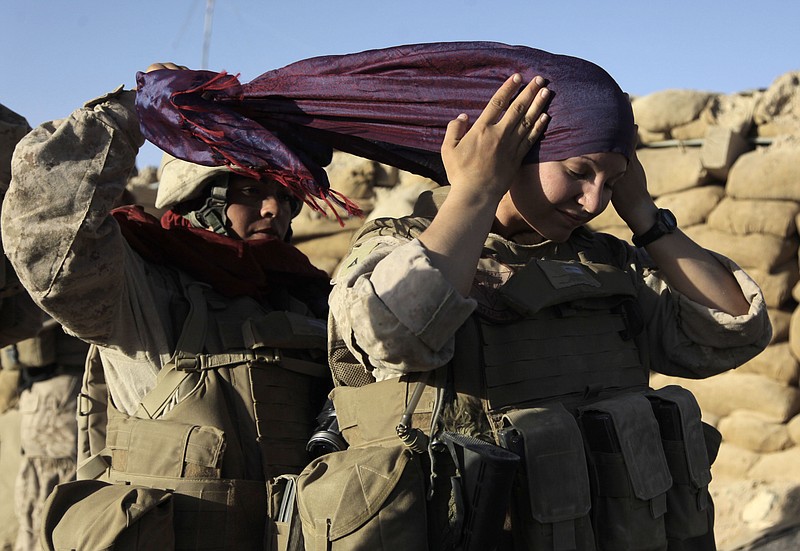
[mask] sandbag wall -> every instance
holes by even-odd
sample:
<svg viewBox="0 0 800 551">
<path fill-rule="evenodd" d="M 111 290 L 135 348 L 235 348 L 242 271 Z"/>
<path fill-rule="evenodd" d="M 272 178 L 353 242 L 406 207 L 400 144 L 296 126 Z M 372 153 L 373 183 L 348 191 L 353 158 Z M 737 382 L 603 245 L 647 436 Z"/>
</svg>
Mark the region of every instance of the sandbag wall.
<svg viewBox="0 0 800 551">
<path fill-rule="evenodd" d="M 782 480 L 800 482 L 800 363 L 800 284 L 800 259 L 798 255 L 800 216 L 800 73 L 787 73 L 776 80 L 768 89 L 726 96 L 685 90 L 668 90 L 632 100 L 643 146 L 637 151 L 647 173 L 649 189 L 658 205 L 673 210 L 685 232 L 701 245 L 730 257 L 741 266 L 762 286 L 775 333 L 767 350 L 738 369 L 706 380 L 696 381 L 653 375 L 653 387 L 677 383 L 692 390 L 700 403 L 706 421 L 716 426 L 723 435 L 723 444 L 714 469 L 714 477 L 769 481 Z M 593 227 L 630 240 L 630 231 L 611 209 L 593 222 Z"/>
</svg>

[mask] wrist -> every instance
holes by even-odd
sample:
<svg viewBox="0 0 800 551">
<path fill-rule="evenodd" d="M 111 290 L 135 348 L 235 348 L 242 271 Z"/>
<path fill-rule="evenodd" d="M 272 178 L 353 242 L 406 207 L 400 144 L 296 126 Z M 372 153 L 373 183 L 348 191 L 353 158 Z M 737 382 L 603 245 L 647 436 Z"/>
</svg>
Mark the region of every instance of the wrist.
<svg viewBox="0 0 800 551">
<path fill-rule="evenodd" d="M 657 209 L 650 226 L 646 230 L 639 232 L 634 232 L 633 238 L 633 242 L 636 247 L 645 247 L 666 235 L 674 233 L 677 228 L 677 221 L 673 213 L 666 209 Z"/>
<path fill-rule="evenodd" d="M 627 224 L 633 235 L 638 235 L 642 234 L 652 227 L 656 219 L 659 208 L 653 203 L 648 204 L 631 210 L 631 212 L 620 215 Z"/>
</svg>

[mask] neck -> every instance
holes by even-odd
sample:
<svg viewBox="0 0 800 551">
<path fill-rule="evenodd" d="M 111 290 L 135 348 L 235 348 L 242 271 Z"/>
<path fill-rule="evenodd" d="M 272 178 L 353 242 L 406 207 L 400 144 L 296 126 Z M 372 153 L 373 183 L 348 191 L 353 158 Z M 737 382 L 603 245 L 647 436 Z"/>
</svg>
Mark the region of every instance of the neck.
<svg viewBox="0 0 800 551">
<path fill-rule="evenodd" d="M 512 201 L 508 192 L 501 200 L 497 208 L 494 222 L 492 226 L 492 232 L 497 234 L 508 240 L 525 245 L 534 245 L 545 241 L 545 238 L 533 229 L 527 221 L 522 218 Z"/>
</svg>

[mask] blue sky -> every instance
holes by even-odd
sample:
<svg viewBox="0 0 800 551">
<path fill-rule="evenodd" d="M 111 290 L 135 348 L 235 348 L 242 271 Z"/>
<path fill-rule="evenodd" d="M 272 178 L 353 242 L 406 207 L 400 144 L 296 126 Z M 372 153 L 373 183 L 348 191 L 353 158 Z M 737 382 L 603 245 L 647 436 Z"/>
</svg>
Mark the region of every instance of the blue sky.
<svg viewBox="0 0 800 551">
<path fill-rule="evenodd" d="M 257 0 L 215 0 L 207 68 L 238 73 L 244 83 L 264 72 L 311 56 L 348 53 L 407 43 L 460 40 L 490 40 L 525 45 L 589 59 L 605 68 L 630 94 L 641 95 L 669 88 L 684 88 L 729 93 L 765 87 L 784 72 L 800 70 L 800 3 L 793 0 L 618 0 L 509 0 L 404 0 L 389 2 L 378 0 L 279 1 Z M 67 115 L 85 101 L 123 84 L 132 87 L 136 72 L 157 61 L 173 61 L 199 70 L 203 59 L 204 18 L 207 0 L 0 0 L 0 102 L 26 117 L 32 126 Z M 140 151 L 139 166 L 159 163 L 160 152 L 149 143 Z"/>
</svg>

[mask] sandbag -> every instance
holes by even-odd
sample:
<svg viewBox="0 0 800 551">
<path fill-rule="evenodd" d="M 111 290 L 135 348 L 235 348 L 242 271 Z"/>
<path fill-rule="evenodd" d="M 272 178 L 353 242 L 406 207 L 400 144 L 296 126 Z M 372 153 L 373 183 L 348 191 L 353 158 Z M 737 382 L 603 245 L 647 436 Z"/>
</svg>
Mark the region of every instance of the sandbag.
<svg viewBox="0 0 800 551">
<path fill-rule="evenodd" d="M 800 359 L 800 306 L 793 311 L 793 313 L 790 322 L 789 337 L 788 341 L 790 346 L 790 350 L 796 358 Z"/>
<path fill-rule="evenodd" d="M 707 172 L 703 167 L 700 158 L 701 150 L 697 147 L 657 147 L 638 149 L 637 155 L 646 173 L 648 190 L 651 196 L 659 197 L 665 194 L 692 188 L 707 183 L 710 179 Z"/>
<path fill-rule="evenodd" d="M 757 480 L 770 481 L 777 481 L 782 480 L 795 481 L 800 480 L 800 447 L 793 447 L 786 450 L 768 454 L 761 455 L 748 472 L 749 477 Z"/>
<path fill-rule="evenodd" d="M 651 378 L 651 384 L 656 389 L 673 383 L 683 386 L 694 394 L 703 411 L 709 411 L 723 417 L 738 409 L 744 409 L 756 412 L 767 419 L 779 422 L 784 422 L 800 412 L 800 389 L 786 385 L 759 374 L 730 371 L 702 380 L 693 380 L 654 374 Z"/>
<path fill-rule="evenodd" d="M 655 202 L 661 208 L 668 209 L 674 213 L 681 227 L 688 227 L 704 223 L 709 215 L 724 196 L 725 192 L 723 187 L 719 185 L 707 185 L 686 190 L 662 195 Z"/>
<path fill-rule="evenodd" d="M 733 444 L 758 453 L 768 453 L 780 451 L 795 446 L 785 424 L 767 421 L 751 412 L 741 410 L 734 412 L 720 421 L 718 428 L 726 442 Z"/>
<path fill-rule="evenodd" d="M 769 308 L 779 308 L 788 302 L 792 296 L 792 291 L 800 279 L 800 274 L 796 263 L 790 260 L 770 273 L 758 268 L 749 268 L 748 273 L 759 286 L 763 292 L 765 303 Z"/>
<path fill-rule="evenodd" d="M 739 157 L 730 170 L 726 186 L 726 192 L 729 196 L 740 199 L 774 199 L 800 202 L 800 179 L 797 173 L 797 168 L 800 164 L 800 139 L 785 138 L 768 147 L 760 148 Z"/>
<path fill-rule="evenodd" d="M 688 123 L 697 118 L 701 112 L 713 97 L 713 93 L 682 89 L 667 89 L 636 98 L 632 103 L 635 120 L 640 127 L 652 132 L 660 132 L 669 131 L 674 127 Z"/>
<path fill-rule="evenodd" d="M 769 345 L 764 351 L 738 368 L 738 371 L 742 373 L 756 373 L 764 375 L 785 385 L 796 386 L 800 377 L 800 363 L 792 353 L 788 342 L 783 342 Z"/>
<path fill-rule="evenodd" d="M 773 330 L 773 335 L 770 344 L 774 344 L 788 341 L 789 337 L 791 317 L 792 317 L 792 311 L 787 311 L 774 308 L 768 310 L 768 314 Z"/>
<path fill-rule="evenodd" d="M 788 201 L 749 199 L 737 199 L 730 197 L 725 197 L 710 214 L 708 218 L 708 226 L 713 229 L 739 235 L 746 235 L 756 233 L 763 233 L 782 238 L 787 238 L 797 233 L 797 229 L 795 219 L 800 211 L 800 204 Z"/>
<path fill-rule="evenodd" d="M 707 224 L 684 229 L 685 233 L 701 246 L 719 253 L 731 259 L 741 266 L 749 268 L 756 268 L 769 272 L 791 260 L 795 260 L 798 249 L 798 242 L 797 238 L 782 239 L 773 235 L 763 234 L 734 235 L 712 228 Z"/>
</svg>

